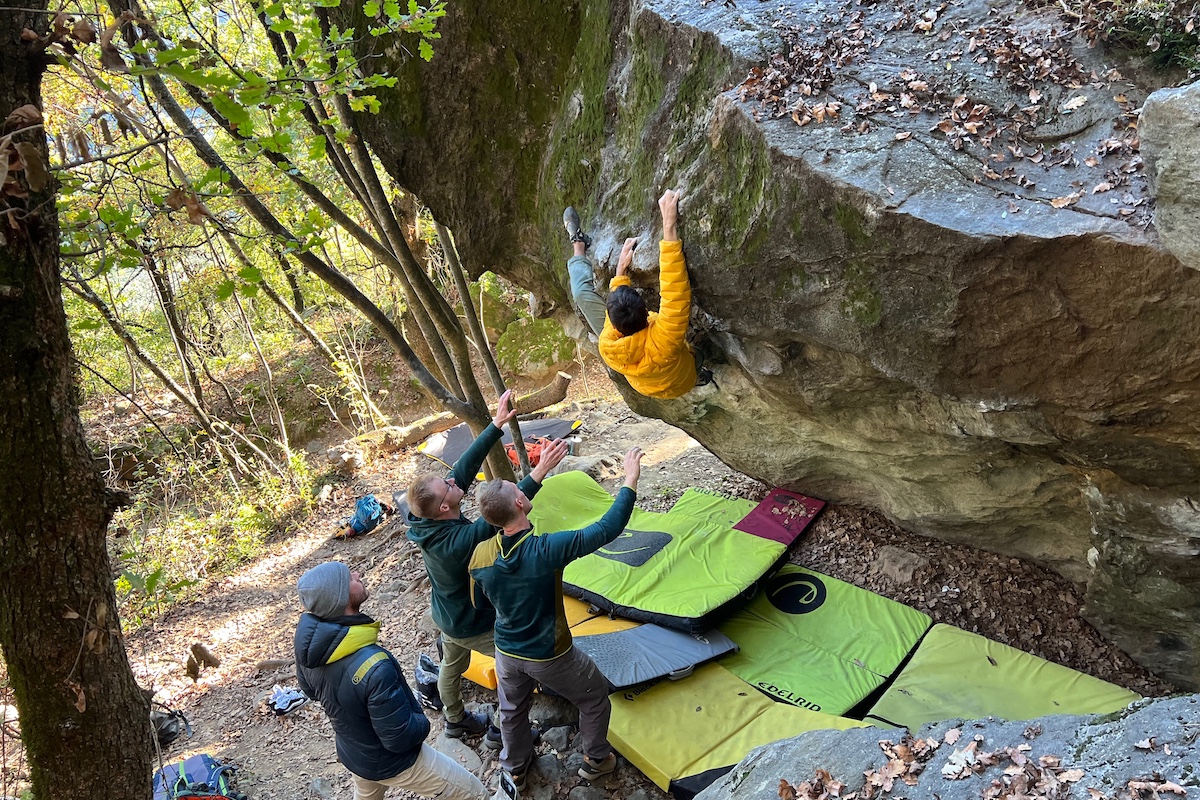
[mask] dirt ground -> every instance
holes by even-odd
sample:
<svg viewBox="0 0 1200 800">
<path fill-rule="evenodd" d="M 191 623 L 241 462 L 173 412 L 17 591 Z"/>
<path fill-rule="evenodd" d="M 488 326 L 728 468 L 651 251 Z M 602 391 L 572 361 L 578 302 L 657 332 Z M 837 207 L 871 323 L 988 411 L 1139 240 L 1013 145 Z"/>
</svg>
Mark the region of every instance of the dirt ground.
<svg viewBox="0 0 1200 800">
<path fill-rule="evenodd" d="M 256 563 L 208 587 L 202 600 L 178 607 L 128 638 L 130 656 L 141 685 L 155 687 L 159 699 L 187 713 L 194 734 L 175 743 L 163 756 L 170 759 L 205 751 L 241 764 L 240 788 L 254 800 L 351 797 L 349 779 L 335 757 L 332 733 L 322 710 L 312 703 L 283 718 L 273 715 L 263 702 L 275 684 L 295 686 L 291 641 L 299 611 L 294 583 L 304 570 L 327 559 L 340 559 L 361 572 L 372 595 L 363 610 L 383 622 L 382 641 L 409 670 L 420 652 L 434 653 L 434 632 L 427 616 L 429 601 L 420 556 L 396 521 L 350 542 L 332 539 L 338 519 L 351 513 L 355 499 L 368 491 L 384 498 L 405 487 L 417 471 L 437 466 L 413 449 L 369 464 L 353 481 L 333 485 L 332 497 L 315 512 L 301 532 L 275 544 Z M 1102 639 L 1079 615 L 1082 602 L 1067 581 L 1024 562 L 925 539 L 902 532 L 878 514 L 854 508 L 827 507 L 793 551 L 791 560 L 923 610 L 937 621 L 953 624 L 1151 696 L 1172 691 Z M 620 483 L 620 455 L 634 443 L 646 449 L 638 506 L 649 510 L 666 511 L 690 485 L 756 500 L 769 488 L 727 467 L 681 431 L 631 412 L 599 369 L 591 368 L 584 380 L 575 380 L 566 413 L 583 420 L 580 457 L 605 456 L 612 466 L 601 465 L 602 483 L 611 490 Z M 570 792 L 582 782 L 571 771 L 552 788 L 554 797 L 666 798 L 633 767 L 623 762 L 616 776 L 596 783 L 595 791 Z M 193 682 L 183 670 L 190 645 L 204 642 L 223 662 Z M 911 580 L 898 580 L 878 567 L 905 553 L 915 557 Z M 484 783 L 494 790 L 495 754 L 478 747 Z M 468 701 L 494 703 L 494 693 L 471 686 Z M 444 729 L 440 717 L 433 719 L 432 742 Z M 394 789 L 390 797 L 411 797 Z"/>
</svg>

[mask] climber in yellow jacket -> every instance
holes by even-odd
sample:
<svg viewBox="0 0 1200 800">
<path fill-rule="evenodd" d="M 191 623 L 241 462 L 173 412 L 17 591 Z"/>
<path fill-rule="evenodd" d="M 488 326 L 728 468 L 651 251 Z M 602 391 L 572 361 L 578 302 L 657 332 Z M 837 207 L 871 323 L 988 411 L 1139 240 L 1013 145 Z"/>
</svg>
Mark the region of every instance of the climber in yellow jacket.
<svg viewBox="0 0 1200 800">
<path fill-rule="evenodd" d="M 599 351 L 604 361 L 614 370 L 626 376 L 631 387 L 643 395 L 660 399 L 676 399 L 691 390 L 697 384 L 697 370 L 694 355 L 686 340 L 691 304 L 691 292 L 677 226 L 679 193 L 668 188 L 659 200 L 663 229 L 659 255 L 660 277 L 660 308 L 658 312 L 648 311 L 644 300 L 633 288 L 627 272 L 638 240 L 630 237 L 624 243 L 606 302 L 606 319 L 599 337 Z"/>
</svg>

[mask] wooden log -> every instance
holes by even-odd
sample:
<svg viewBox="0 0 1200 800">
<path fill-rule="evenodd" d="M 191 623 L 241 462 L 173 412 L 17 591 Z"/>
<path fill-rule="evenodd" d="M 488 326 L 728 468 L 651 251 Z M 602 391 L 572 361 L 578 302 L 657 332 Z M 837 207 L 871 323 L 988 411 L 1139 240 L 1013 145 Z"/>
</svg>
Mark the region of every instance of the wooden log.
<svg viewBox="0 0 1200 800">
<path fill-rule="evenodd" d="M 515 400 L 514 407 L 519 415 L 529 414 L 563 401 L 566 396 L 571 376 L 564 372 L 558 372 L 553 381 L 549 384 L 542 388 Z"/>
</svg>

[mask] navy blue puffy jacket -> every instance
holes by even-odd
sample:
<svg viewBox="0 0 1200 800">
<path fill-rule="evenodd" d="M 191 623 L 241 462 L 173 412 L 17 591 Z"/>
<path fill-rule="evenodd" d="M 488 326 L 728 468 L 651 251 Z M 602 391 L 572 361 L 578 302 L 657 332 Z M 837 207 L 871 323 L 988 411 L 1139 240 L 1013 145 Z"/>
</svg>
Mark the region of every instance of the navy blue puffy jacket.
<svg viewBox="0 0 1200 800">
<path fill-rule="evenodd" d="M 306 612 L 301 617 L 295 636 L 296 664 L 300 687 L 307 696 L 320 702 L 332 722 L 337 753 L 344 766 L 356 775 L 371 780 L 391 778 L 412 766 L 431 727 L 403 676 L 399 665 L 389 652 L 377 644 L 379 624 L 363 613 L 326 621 Z"/>
</svg>

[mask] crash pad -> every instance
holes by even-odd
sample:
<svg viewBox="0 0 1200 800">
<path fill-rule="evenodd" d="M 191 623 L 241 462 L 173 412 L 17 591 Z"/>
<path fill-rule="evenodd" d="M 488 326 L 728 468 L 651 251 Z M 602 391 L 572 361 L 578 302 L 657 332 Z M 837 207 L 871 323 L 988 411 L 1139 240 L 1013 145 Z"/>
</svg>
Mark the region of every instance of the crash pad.
<svg viewBox="0 0 1200 800">
<path fill-rule="evenodd" d="M 928 615 L 853 585 L 789 563 L 765 582 L 753 600 L 718 627 L 740 646 L 738 652 L 721 660 L 722 665 L 741 679 L 785 703 L 831 714 L 846 714 L 894 674 L 932 624 Z"/>
<path fill-rule="evenodd" d="M 590 656 L 613 690 L 669 676 L 687 673 L 697 665 L 736 651 L 736 645 L 727 637 L 716 630 L 694 635 L 621 618 L 612 618 L 583 602 L 572 597 L 564 597 L 564 608 L 575 646 Z M 495 689 L 497 684 L 493 657 L 474 652 L 465 677 L 488 688 Z"/>
<path fill-rule="evenodd" d="M 904 726 L 914 731 L 926 722 L 956 718 L 973 719 L 990 716 L 1019 721 L 1052 714 L 1107 713 L 1121 709 L 1140 696 L 1123 688 L 953 626 L 938 624 L 930 630 L 907 665 L 870 711 L 868 717 L 883 724 Z"/>
<path fill-rule="evenodd" d="M 747 685 L 719 664 L 708 664 L 698 668 L 689 678 L 619 691 L 610 696 L 613 704 L 608 737 L 615 748 L 658 786 L 680 797 L 690 797 L 733 767 L 755 747 L 812 730 L 863 727 L 869 723 L 811 711 L 776 702 Z"/>
<path fill-rule="evenodd" d="M 589 602 L 610 613 L 696 634 L 712 628 L 715 620 L 729 609 L 723 607 L 749 590 L 780 560 L 790 544 L 732 528 L 755 507 L 750 502 L 713 493 L 690 488 L 669 512 L 658 513 L 635 509 L 624 532 L 615 541 L 568 565 L 564 573 L 564 591 Z M 584 473 L 571 472 L 549 478 L 539 493 L 529 516 L 537 531 L 545 533 L 583 528 L 599 519 L 612 504 L 612 496 Z"/>
<path fill-rule="evenodd" d="M 472 444 L 476 437 L 464 422 L 444 432 L 433 434 L 418 446 L 418 451 L 450 468 Z M 524 440 L 529 441 L 538 437 L 554 439 L 562 438 L 582 425 L 580 420 L 538 419 L 520 421 L 519 426 Z M 512 436 L 506 425 L 501 440 L 502 445 L 512 443 Z"/>
</svg>

